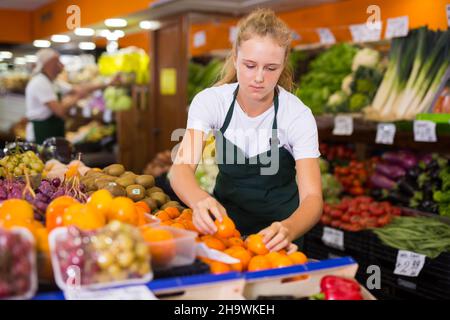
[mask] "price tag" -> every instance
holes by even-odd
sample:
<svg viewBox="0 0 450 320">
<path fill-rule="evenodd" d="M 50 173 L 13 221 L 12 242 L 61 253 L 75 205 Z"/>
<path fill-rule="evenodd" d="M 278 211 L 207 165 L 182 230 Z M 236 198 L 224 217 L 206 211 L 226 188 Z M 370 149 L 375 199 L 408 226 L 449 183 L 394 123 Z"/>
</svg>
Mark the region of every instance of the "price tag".
<svg viewBox="0 0 450 320">
<path fill-rule="evenodd" d="M 425 255 L 423 255 L 408 251 L 404 250 L 399 250 L 397 256 L 396 267 L 394 271 L 394 274 L 407 276 L 412 277 L 417 277 L 422 269 L 424 265 L 425 261 Z"/>
<path fill-rule="evenodd" d="M 396 131 L 396 127 L 395 124 L 389 123 L 380 123 L 377 125 L 376 142 L 376 143 L 381 144 L 385 144 L 392 145 L 394 141 Z"/>
<path fill-rule="evenodd" d="M 332 44 L 336 43 L 336 40 L 333 34 L 330 29 L 326 28 L 319 28 L 318 27 L 317 32 L 320 38 L 320 43 L 323 44 Z"/>
<path fill-rule="evenodd" d="M 92 112 L 91 108 L 87 107 L 83 107 L 85 108 L 82 108 L 82 116 L 85 118 L 91 118 Z"/>
<path fill-rule="evenodd" d="M 194 34 L 194 47 L 200 47 L 205 45 L 206 43 L 206 32 L 204 31 L 199 31 Z"/>
<path fill-rule="evenodd" d="M 112 110 L 109 109 L 105 109 L 104 113 L 103 114 L 103 121 L 106 123 L 111 123 L 112 121 Z"/>
<path fill-rule="evenodd" d="M 229 40 L 232 44 L 233 43 L 236 41 L 238 31 L 238 27 L 234 26 L 232 26 L 231 28 L 230 26 L 229 33 Z"/>
<path fill-rule="evenodd" d="M 414 123 L 414 140 L 418 142 L 437 142 L 436 129 L 436 123 L 426 120 L 415 120 Z"/>
<path fill-rule="evenodd" d="M 106 289 L 96 290 L 92 290 L 72 289 L 64 291 L 65 298 L 68 300 L 157 300 L 156 296 L 145 286 L 129 286 L 129 287 Z"/>
<path fill-rule="evenodd" d="M 301 40 L 301 37 L 299 33 L 295 31 L 292 31 L 292 39 L 295 41 Z"/>
<path fill-rule="evenodd" d="M 334 125 L 333 134 L 336 135 L 352 135 L 353 131 L 353 119 L 351 116 L 345 115 L 339 115 L 334 118 Z"/>
<path fill-rule="evenodd" d="M 364 42 L 379 41 L 381 38 L 381 28 L 382 24 L 383 23 L 379 22 L 375 24 L 370 24 L 370 28 L 367 23 L 354 25 L 350 25 L 350 31 L 352 36 L 353 42 Z"/>
<path fill-rule="evenodd" d="M 344 235 L 343 231 L 328 227 L 324 227 L 322 238 L 322 242 L 327 245 L 331 247 L 336 248 L 343 251 L 344 249 Z"/>
<path fill-rule="evenodd" d="M 446 6 L 446 10 L 448 23 L 448 27 L 450 27 L 450 4 L 447 4 Z"/>
<path fill-rule="evenodd" d="M 385 35 L 385 39 L 389 39 L 397 37 L 403 37 L 407 35 L 408 34 L 409 24 L 409 17 L 407 16 L 401 16 L 403 17 L 392 18 L 388 18 L 387 21 L 387 25 Z"/>
</svg>

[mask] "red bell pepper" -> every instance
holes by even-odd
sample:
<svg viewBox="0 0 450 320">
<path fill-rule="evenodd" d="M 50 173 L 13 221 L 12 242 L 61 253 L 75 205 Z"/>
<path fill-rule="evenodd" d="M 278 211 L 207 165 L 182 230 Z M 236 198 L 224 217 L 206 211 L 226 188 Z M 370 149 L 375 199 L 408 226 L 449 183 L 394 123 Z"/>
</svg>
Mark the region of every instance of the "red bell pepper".
<svg viewBox="0 0 450 320">
<path fill-rule="evenodd" d="M 321 291 L 325 296 L 325 300 L 363 300 L 360 289 L 360 285 L 354 280 L 348 279 L 342 277 L 332 276 L 324 276 L 321 281 Z"/>
</svg>

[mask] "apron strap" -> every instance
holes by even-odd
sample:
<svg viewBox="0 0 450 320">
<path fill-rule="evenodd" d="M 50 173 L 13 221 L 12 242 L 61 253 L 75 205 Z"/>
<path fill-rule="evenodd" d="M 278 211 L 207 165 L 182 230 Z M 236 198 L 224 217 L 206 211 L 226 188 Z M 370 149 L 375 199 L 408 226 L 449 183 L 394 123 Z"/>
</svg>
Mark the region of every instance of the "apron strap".
<svg viewBox="0 0 450 320">
<path fill-rule="evenodd" d="M 230 124 L 234 109 L 235 102 L 237 98 L 237 96 L 239 89 L 239 85 L 238 85 L 233 94 L 233 100 L 230 107 L 228 111 L 223 125 L 220 130 L 223 136 L 225 132 Z"/>
</svg>

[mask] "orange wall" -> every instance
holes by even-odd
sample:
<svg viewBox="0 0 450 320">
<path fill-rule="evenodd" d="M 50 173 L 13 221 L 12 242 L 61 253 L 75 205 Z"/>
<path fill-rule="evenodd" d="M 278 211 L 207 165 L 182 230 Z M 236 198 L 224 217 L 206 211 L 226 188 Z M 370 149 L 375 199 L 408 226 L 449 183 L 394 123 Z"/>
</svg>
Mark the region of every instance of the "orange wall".
<svg viewBox="0 0 450 320">
<path fill-rule="evenodd" d="M 374 4 L 379 5 L 381 12 L 381 18 L 383 22 L 382 39 L 384 36 L 387 18 L 409 15 L 409 28 L 415 28 L 423 25 L 427 25 L 432 29 L 439 29 L 443 30 L 447 29 L 447 20 L 445 7 L 450 1 L 446 0 L 349 0 L 340 2 L 311 7 L 289 12 L 281 13 L 279 15 L 292 29 L 301 35 L 301 41 L 295 41 L 293 45 L 308 43 L 318 42 L 319 38 L 314 28 L 323 27 L 327 27 L 331 29 L 337 41 L 347 41 L 351 40 L 351 36 L 348 26 L 353 24 L 365 23 L 369 15 L 365 12 L 368 6 Z M 221 49 L 226 49 L 231 47 L 229 40 L 229 31 L 228 27 L 236 24 L 237 20 L 232 20 L 219 24 L 201 24 L 192 26 L 191 30 L 190 39 L 191 52 L 193 56 L 205 54 L 212 50 Z M 206 45 L 194 49 L 193 44 L 194 33 L 201 30 L 205 31 L 207 40 Z"/>
<path fill-rule="evenodd" d="M 149 33 L 148 31 L 144 31 L 142 32 L 133 34 L 120 39 L 119 40 L 119 46 L 122 47 L 135 46 L 143 49 L 148 52 L 149 52 L 150 46 L 150 38 Z"/>
<path fill-rule="evenodd" d="M 31 42 L 32 38 L 31 17 L 32 13 L 30 12 L 14 10 L 5 10 L 1 9 L 0 12 L 0 42 L 11 43 L 22 43 Z"/>
</svg>

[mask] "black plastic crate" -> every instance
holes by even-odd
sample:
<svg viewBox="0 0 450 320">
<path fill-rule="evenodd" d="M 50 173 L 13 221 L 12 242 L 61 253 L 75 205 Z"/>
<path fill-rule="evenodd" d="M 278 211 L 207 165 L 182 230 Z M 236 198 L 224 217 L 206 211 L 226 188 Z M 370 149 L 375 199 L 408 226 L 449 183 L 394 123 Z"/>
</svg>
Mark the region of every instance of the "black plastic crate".
<svg viewBox="0 0 450 320">
<path fill-rule="evenodd" d="M 197 259 L 196 259 L 193 264 L 185 266 L 174 267 L 169 269 L 159 270 L 153 270 L 155 279 L 168 278 L 175 277 L 179 277 L 195 275 L 204 274 L 210 273 L 210 267 L 205 263 Z"/>
</svg>

